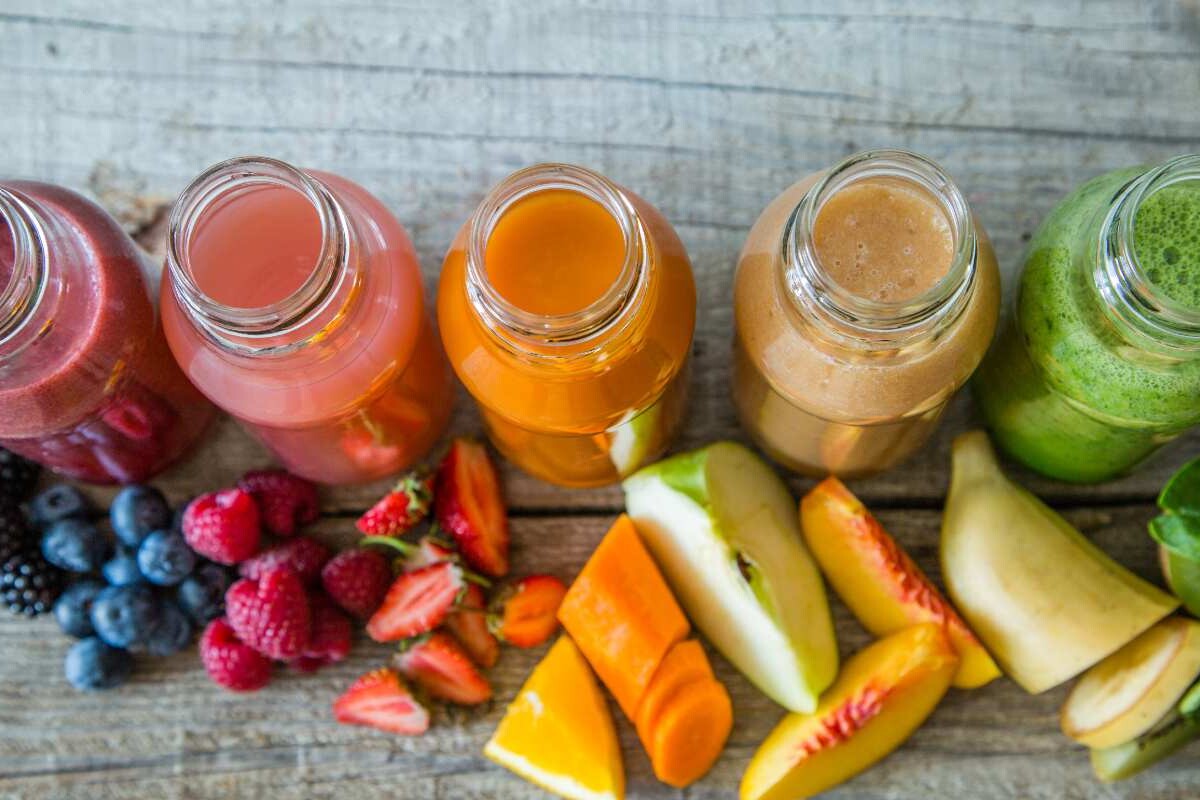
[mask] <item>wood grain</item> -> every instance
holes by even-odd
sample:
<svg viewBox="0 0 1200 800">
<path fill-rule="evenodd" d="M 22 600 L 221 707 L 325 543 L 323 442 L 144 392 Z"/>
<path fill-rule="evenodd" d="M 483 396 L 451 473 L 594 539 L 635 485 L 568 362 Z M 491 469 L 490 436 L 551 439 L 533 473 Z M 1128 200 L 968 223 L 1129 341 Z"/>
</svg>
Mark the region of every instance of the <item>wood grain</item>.
<svg viewBox="0 0 1200 800">
<path fill-rule="evenodd" d="M 267 4 L 170 0 L 6 0 L 0 4 L 0 173 L 52 181 L 89 191 L 156 247 L 155 214 L 204 166 L 231 155 L 263 153 L 345 174 L 376 193 L 412 231 L 431 290 L 445 246 L 490 185 L 515 168 L 560 159 L 597 168 L 656 203 L 676 225 L 694 261 L 700 296 L 689 422 L 679 449 L 740 435 L 727 393 L 731 271 L 746 231 L 763 205 L 791 181 L 860 148 L 897 145 L 928 153 L 953 173 L 994 240 L 1009 285 L 1037 220 L 1074 184 L 1109 168 L 1163 159 L 1200 143 L 1200 23 L 1195 0 L 1077 0 L 1032 4 L 1011 0 L 798 0 L 794 2 L 495 0 L 292 0 Z M 386 650 L 363 641 L 349 662 L 314 677 L 283 676 L 266 691 L 247 698 L 224 695 L 208 684 L 192 652 L 143 666 L 134 683 L 108 695 L 76 696 L 59 678 L 67 644 L 49 621 L 30 622 L 0 619 L 0 798 L 525 798 L 541 793 L 482 759 L 479 748 L 540 652 L 508 652 L 496 672 L 498 703 L 480 713 L 447 712 L 432 735 L 411 742 L 331 724 L 327 704 L 355 675 L 386 657 Z M 974 693 L 954 692 L 901 752 L 829 796 L 856 800 L 1074 798 L 1180 800 L 1200 794 L 1195 751 L 1131 782 L 1105 788 L 1091 778 L 1084 753 L 1056 732 L 1062 690 L 1031 698 L 1006 681 Z M 619 488 L 569 492 L 505 468 L 520 568 L 572 576 L 622 504 Z M 1155 572 L 1143 527 L 1165 476 L 1199 448 L 1200 435 L 1190 435 L 1128 478 L 1083 489 L 1014 473 L 1143 575 Z M 932 570 L 951 437 L 974 422 L 970 399 L 959 397 L 937 435 L 906 467 L 855 484 L 925 567 Z M 628 725 L 621 727 L 633 798 L 730 798 L 749 755 L 781 713 L 717 659 L 718 668 L 734 694 L 737 722 L 730 747 L 712 775 L 685 794 L 657 785 Z M 226 419 L 202 449 L 159 481 L 176 502 L 227 482 L 269 456 Z M 338 541 L 380 486 L 326 491 L 320 534 Z M 845 651 L 867 639 L 839 605 L 837 628 Z M 476 432 L 479 419 L 460 395 L 453 431 Z"/>
</svg>

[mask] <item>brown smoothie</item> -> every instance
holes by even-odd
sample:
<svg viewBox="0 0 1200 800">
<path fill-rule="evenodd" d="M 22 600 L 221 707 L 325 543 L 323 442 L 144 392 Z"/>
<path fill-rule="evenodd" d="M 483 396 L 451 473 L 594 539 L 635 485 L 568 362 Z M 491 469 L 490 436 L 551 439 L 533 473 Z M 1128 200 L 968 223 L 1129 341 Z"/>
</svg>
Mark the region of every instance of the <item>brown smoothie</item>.
<svg viewBox="0 0 1200 800">
<path fill-rule="evenodd" d="M 965 298 L 954 313 L 935 321 L 928 333 L 890 345 L 896 334 L 831 328 L 820 314 L 811 313 L 811 300 L 797 295 L 785 279 L 787 251 L 783 241 L 787 220 L 820 175 L 802 179 L 769 204 L 751 230 L 741 256 L 735 281 L 735 401 L 743 424 L 764 451 L 789 468 L 812 475 L 835 474 L 854 477 L 881 471 L 908 457 L 929 436 L 951 396 L 970 376 L 991 341 L 999 308 L 999 279 L 994 255 L 982 229 L 975 227 L 977 255 Z M 959 246 L 948 210 L 930 190 L 913 180 L 900 177 L 868 176 L 845 182 L 817 205 L 809 236 L 816 268 L 831 286 L 827 294 L 843 294 L 885 315 L 923 306 L 949 282 L 963 280 L 950 274 Z"/>
</svg>

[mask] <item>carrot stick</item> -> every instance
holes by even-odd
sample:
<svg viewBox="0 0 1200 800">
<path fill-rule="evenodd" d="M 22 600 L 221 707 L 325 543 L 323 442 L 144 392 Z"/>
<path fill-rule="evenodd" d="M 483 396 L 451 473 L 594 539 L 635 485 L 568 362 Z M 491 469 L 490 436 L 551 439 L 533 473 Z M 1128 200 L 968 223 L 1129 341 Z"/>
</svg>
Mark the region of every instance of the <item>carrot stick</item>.
<svg viewBox="0 0 1200 800">
<path fill-rule="evenodd" d="M 620 515 L 568 591 L 558 612 L 559 619 L 628 717 L 633 721 L 646 690 L 668 651 L 688 635 L 688 622 L 628 516 Z"/>
</svg>

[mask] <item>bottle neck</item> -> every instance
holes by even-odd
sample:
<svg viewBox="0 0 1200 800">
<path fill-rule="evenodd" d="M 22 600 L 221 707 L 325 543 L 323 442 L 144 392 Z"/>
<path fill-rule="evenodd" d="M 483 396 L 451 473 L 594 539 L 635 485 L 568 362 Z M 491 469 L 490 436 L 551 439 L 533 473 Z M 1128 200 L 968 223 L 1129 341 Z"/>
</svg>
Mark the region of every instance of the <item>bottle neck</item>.
<svg viewBox="0 0 1200 800">
<path fill-rule="evenodd" d="M 466 233 L 466 290 L 471 306 L 493 338 L 513 355 L 535 362 L 575 363 L 593 360 L 629 330 L 645 297 L 650 277 L 651 247 L 645 226 L 629 197 L 607 178 L 584 168 L 563 164 L 540 164 L 513 173 L 490 191 L 469 221 Z M 600 205 L 620 229 L 624 245 L 623 262 L 612 283 L 598 298 L 581 309 L 561 314 L 534 313 L 507 300 L 490 279 L 486 261 L 488 244 L 507 211 L 533 194 L 553 190 L 576 192 Z"/>
<path fill-rule="evenodd" d="M 849 349 L 875 351 L 897 349 L 933 337 L 956 321 L 970 300 L 977 270 L 977 237 L 968 205 L 961 192 L 937 164 L 914 153 L 898 150 L 879 150 L 852 155 L 826 172 L 803 196 L 786 221 L 780 241 L 781 255 L 781 287 L 791 306 L 819 334 Z M 821 263 L 814 237 L 818 215 L 832 197 L 854 184 L 871 179 L 906 184 L 935 201 L 947 221 L 952 239 L 952 255 L 946 273 L 925 291 L 913 298 L 894 301 L 876 300 L 851 292 L 838 283 Z"/>
<path fill-rule="evenodd" d="M 9 189 L 0 186 L 0 235 L 0 266 L 11 259 L 6 285 L 0 293 L 0 362 L 7 361 L 18 354 L 37 338 L 38 326 L 35 321 L 47 293 L 50 270 L 50 252 L 44 219 L 32 201 Z M 5 252 L 4 247 L 10 247 L 11 251 Z"/>
<path fill-rule="evenodd" d="M 196 329 L 220 349 L 243 356 L 268 356 L 291 353 L 327 336 L 331 327 L 341 320 L 348 298 L 356 293 L 360 277 L 353 255 L 355 236 L 346 210 L 336 196 L 318 179 L 284 162 L 264 157 L 241 157 L 218 163 L 198 176 L 180 195 L 171 212 L 168 229 L 167 267 L 175 300 Z M 320 226 L 320 245 L 308 275 L 294 291 L 275 302 L 250 308 L 218 301 L 201 289 L 198 270 L 206 269 L 195 253 L 198 234 L 216 235 L 209 225 L 223 206 L 245 194 L 266 188 L 281 188 L 301 194 L 316 214 L 312 223 Z"/>
<path fill-rule="evenodd" d="M 1155 285 L 1137 252 L 1135 232 L 1139 213 L 1152 196 L 1167 188 L 1185 182 L 1196 182 L 1200 194 L 1200 155 L 1184 155 L 1145 172 L 1122 187 L 1101 218 L 1094 246 L 1095 252 L 1092 281 L 1102 300 L 1101 306 L 1110 322 L 1125 339 L 1144 351 L 1170 357 L 1191 359 L 1200 357 L 1200 309 L 1182 304 Z M 1200 264 L 1191 264 L 1193 270 L 1200 269 Z"/>
</svg>

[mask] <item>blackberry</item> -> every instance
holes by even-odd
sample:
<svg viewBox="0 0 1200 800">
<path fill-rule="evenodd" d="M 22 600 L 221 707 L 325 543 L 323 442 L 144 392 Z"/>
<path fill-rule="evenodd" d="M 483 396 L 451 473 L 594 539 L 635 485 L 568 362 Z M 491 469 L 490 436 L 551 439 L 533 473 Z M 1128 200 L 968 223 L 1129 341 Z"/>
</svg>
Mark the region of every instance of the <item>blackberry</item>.
<svg viewBox="0 0 1200 800">
<path fill-rule="evenodd" d="M 15 505 L 27 499 L 32 492 L 40 475 L 41 466 L 8 450 L 0 448 L 0 499 L 7 501 Z"/>
<path fill-rule="evenodd" d="M 0 563 L 4 563 L 14 555 L 24 550 L 32 544 L 34 539 L 33 531 L 21 509 L 15 504 L 8 501 L 0 500 Z"/>
<path fill-rule="evenodd" d="M 49 612 L 62 591 L 64 580 L 64 574 L 45 560 L 36 545 L 32 543 L 5 560 L 0 566 L 0 602 L 12 612 L 19 615 L 34 616 Z"/>
</svg>

